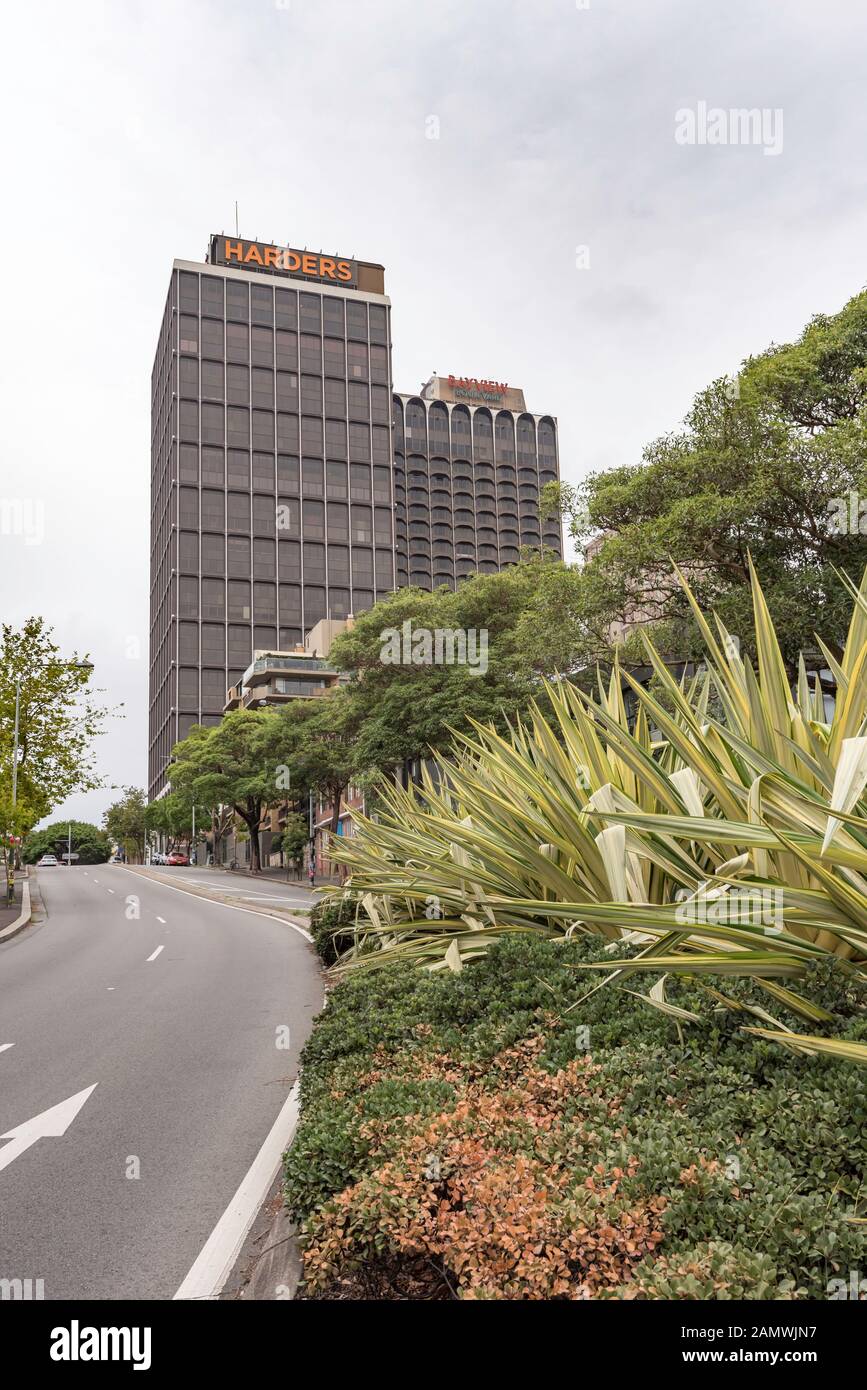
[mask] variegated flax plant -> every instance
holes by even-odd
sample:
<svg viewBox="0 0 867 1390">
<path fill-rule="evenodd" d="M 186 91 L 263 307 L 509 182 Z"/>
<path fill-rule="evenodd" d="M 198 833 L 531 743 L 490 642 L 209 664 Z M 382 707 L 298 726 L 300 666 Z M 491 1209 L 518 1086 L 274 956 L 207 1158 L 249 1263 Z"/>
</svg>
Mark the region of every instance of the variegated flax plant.
<svg viewBox="0 0 867 1390">
<path fill-rule="evenodd" d="M 665 999 L 665 976 L 701 976 L 712 1007 L 746 1010 L 710 983 L 710 976 L 750 977 L 769 998 L 815 1026 L 831 1017 L 797 995 L 797 982 L 811 961 L 832 954 L 854 972 L 867 973 L 867 572 L 859 590 L 846 580 L 854 607 L 844 652 L 838 658 L 819 641 L 837 688 L 829 714 L 818 677 L 809 678 L 802 656 L 793 689 L 758 579 L 752 572 L 755 668 L 717 618 L 714 626 L 703 616 L 683 574 L 679 575 L 706 645 L 706 659 L 692 677 L 676 680 L 650 641 L 645 642 L 655 678 L 649 691 L 617 666 L 592 696 L 565 680 L 546 685 L 547 709 L 537 707 L 505 737 L 478 725 L 437 762 L 420 787 L 383 789 L 384 809 L 373 819 L 358 817 L 357 836 L 340 840 L 332 853 L 350 870 L 344 893 L 358 904 L 355 934 L 337 969 L 368 968 L 394 959 L 457 970 L 505 933 L 596 934 L 607 938 L 612 962 L 600 966 L 603 981 L 624 980 L 637 970 L 661 973 L 647 1001 L 679 1019 L 687 1014 Z M 867 1045 L 793 1031 L 768 1011 L 751 1006 L 743 1025 L 798 1052 L 827 1053 L 867 1062 Z M 628 717 L 623 688 L 634 691 L 635 712 Z"/>
</svg>

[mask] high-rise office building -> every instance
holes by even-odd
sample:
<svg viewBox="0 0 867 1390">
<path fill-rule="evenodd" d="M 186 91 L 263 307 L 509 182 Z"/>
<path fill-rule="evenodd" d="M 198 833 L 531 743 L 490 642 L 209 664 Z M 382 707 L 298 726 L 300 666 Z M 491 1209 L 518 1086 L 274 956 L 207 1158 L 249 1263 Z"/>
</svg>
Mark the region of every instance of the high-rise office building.
<svg viewBox="0 0 867 1390">
<path fill-rule="evenodd" d="M 215 235 L 206 264 L 174 261 L 152 377 L 151 627 L 149 749 L 149 797 L 163 791 L 172 746 L 196 723 L 219 723 L 228 693 L 251 663 L 254 651 L 292 649 L 319 620 L 361 612 L 395 586 L 392 485 L 390 308 L 382 266 Z"/>
<path fill-rule="evenodd" d="M 416 396 L 395 394 L 393 423 L 397 583 L 428 588 L 455 584 L 475 571 L 492 572 L 518 561 L 521 546 L 544 547 L 562 555 L 562 533 L 557 518 L 540 521 L 539 498 L 542 486 L 559 478 L 556 423 L 552 416 L 527 413 L 522 390 L 497 381 L 433 376 Z"/>
<path fill-rule="evenodd" d="M 393 394 L 390 308 L 381 265 L 221 235 L 212 237 L 206 263 L 174 261 L 152 375 L 149 798 L 165 790 L 171 749 L 195 723 L 218 724 L 230 691 L 260 653 L 292 652 L 318 622 L 359 614 L 396 587 L 410 583 L 429 588 L 515 563 L 524 544 L 562 550 L 559 524 L 539 520 L 539 488 L 559 475 L 554 417 L 527 413 L 522 392 L 501 382 L 433 376 L 417 396 Z"/>
</svg>

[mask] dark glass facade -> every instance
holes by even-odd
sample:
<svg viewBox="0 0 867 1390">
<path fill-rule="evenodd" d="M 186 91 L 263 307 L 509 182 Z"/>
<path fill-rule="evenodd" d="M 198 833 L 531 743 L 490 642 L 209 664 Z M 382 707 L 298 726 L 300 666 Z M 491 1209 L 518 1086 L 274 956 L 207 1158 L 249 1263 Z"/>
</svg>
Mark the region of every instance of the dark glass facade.
<svg viewBox="0 0 867 1390">
<path fill-rule="evenodd" d="M 215 724 L 221 718 L 228 688 L 236 684 L 257 649 L 291 649 L 322 617 L 341 618 L 363 611 L 395 586 L 391 434 L 392 390 L 389 300 L 378 295 L 246 271 L 175 262 L 152 375 L 152 455 L 149 797 L 163 790 L 172 746 L 196 723 Z"/>
</svg>

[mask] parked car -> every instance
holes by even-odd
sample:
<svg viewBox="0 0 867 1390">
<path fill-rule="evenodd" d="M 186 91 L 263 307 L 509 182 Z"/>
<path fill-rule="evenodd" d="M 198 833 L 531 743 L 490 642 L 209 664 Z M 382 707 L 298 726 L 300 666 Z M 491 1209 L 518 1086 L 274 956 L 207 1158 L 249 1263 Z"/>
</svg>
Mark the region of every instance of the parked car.
<svg viewBox="0 0 867 1390">
<path fill-rule="evenodd" d="M 38 860 L 37 867 L 55 867 L 58 865 L 58 861 L 55 855 L 46 853 Z"/>
<path fill-rule="evenodd" d="M 165 861 L 167 865 L 175 865 L 186 866 L 190 863 L 187 855 L 179 851 L 174 851 L 167 856 Z"/>
<path fill-rule="evenodd" d="M 167 856 L 161 852 L 154 851 L 151 856 L 151 863 L 155 865 L 164 865 Z"/>
</svg>

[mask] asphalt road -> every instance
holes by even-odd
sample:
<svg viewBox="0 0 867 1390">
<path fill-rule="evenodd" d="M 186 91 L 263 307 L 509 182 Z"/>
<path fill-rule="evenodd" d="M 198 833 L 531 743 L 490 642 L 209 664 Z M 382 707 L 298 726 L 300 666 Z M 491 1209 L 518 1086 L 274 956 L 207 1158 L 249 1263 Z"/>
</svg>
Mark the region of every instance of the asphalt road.
<svg viewBox="0 0 867 1390">
<path fill-rule="evenodd" d="M 167 883 L 211 887 L 223 895 L 265 906 L 270 902 L 287 909 L 298 908 L 308 909 L 320 894 L 311 894 L 306 882 L 267 875 L 254 875 L 199 866 L 168 866 L 148 865 L 148 871 L 164 878 Z"/>
<path fill-rule="evenodd" d="M 287 923 L 204 899 L 114 866 L 44 869 L 37 875 L 48 918 L 0 946 L 0 1279 L 43 1279 L 45 1299 L 172 1298 L 249 1168 L 296 1079 L 299 1053 L 323 1000 L 319 968 L 310 944 Z M 77 1113 L 56 1115 L 34 1143 L 25 1123 L 75 1096 L 81 1101 Z"/>
</svg>

